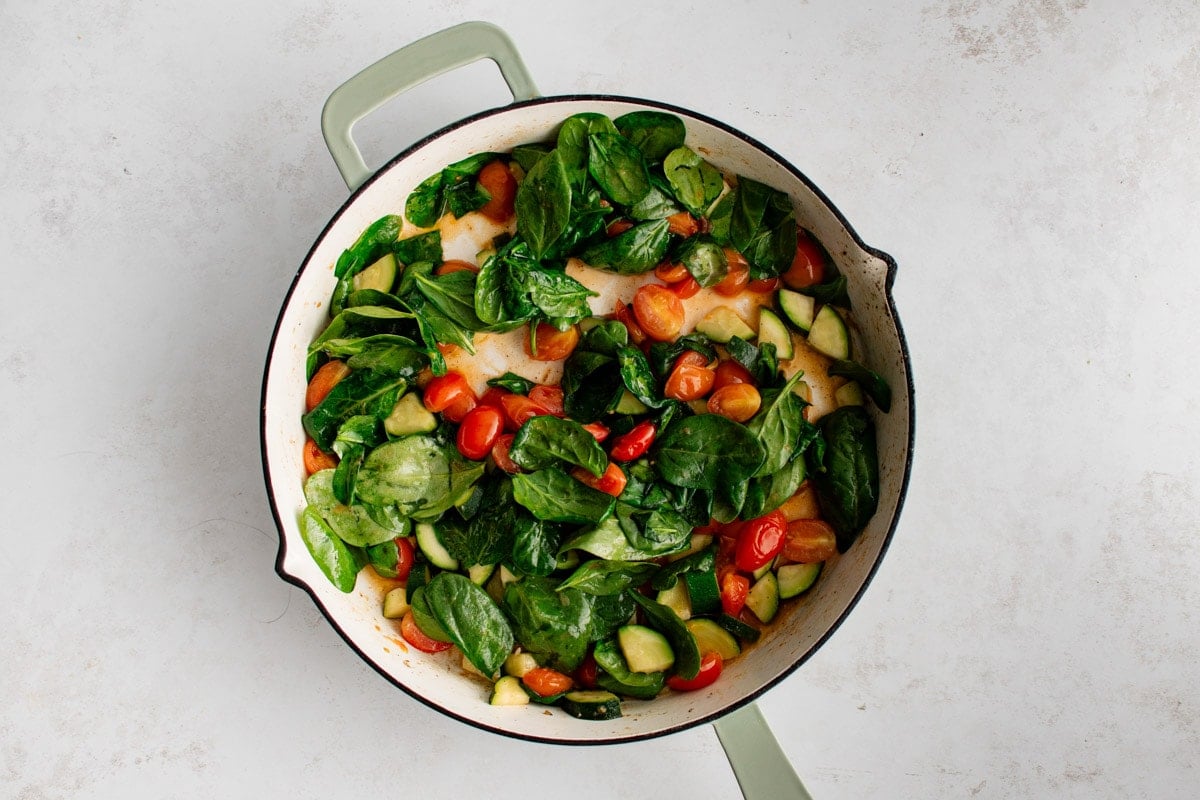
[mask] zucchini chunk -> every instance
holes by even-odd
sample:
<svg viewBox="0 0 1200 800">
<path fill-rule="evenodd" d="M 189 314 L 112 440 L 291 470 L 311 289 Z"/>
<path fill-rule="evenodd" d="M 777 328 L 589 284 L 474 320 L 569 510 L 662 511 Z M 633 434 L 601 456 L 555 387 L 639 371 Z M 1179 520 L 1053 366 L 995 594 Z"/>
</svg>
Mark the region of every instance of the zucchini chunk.
<svg viewBox="0 0 1200 800">
<path fill-rule="evenodd" d="M 621 706 L 619 698 L 613 693 L 602 690 L 579 690 L 567 692 L 560 701 L 560 707 L 569 714 L 579 719 L 600 721 L 613 719 L 621 717 Z"/>
<path fill-rule="evenodd" d="M 808 343 L 818 351 L 834 359 L 850 359 L 850 339 L 847 327 L 841 316 L 833 306 L 826 305 L 821 307 L 814 320 L 808 336 Z"/>
<path fill-rule="evenodd" d="M 518 706 L 530 704 L 530 698 L 517 678 L 510 675 L 506 675 L 495 682 L 489 702 L 494 706 Z"/>
<path fill-rule="evenodd" d="M 747 596 L 746 605 L 764 625 L 771 622 L 778 610 L 780 597 L 778 581 L 774 573 L 768 572 L 752 586 Z"/>
<path fill-rule="evenodd" d="M 642 625 L 633 624 L 623 626 L 618 629 L 617 636 L 620 649 L 631 671 L 640 673 L 663 672 L 671 668 L 675 661 L 674 652 L 665 637 L 656 630 Z"/>
<path fill-rule="evenodd" d="M 814 584 L 822 569 L 823 562 L 804 564 L 791 564 L 779 567 L 776 571 L 780 599 L 787 599 L 797 596 L 806 591 Z"/>
<path fill-rule="evenodd" d="M 760 308 L 758 339 L 760 345 L 769 342 L 775 344 L 777 356 L 780 360 L 788 360 L 794 357 L 794 344 L 791 333 L 781 319 L 771 310 L 764 306 Z"/>
<path fill-rule="evenodd" d="M 420 522 L 415 525 L 415 534 L 419 548 L 434 566 L 447 570 L 457 570 L 459 566 L 458 562 L 447 550 L 439 538 L 433 525 L 427 522 Z"/>
<path fill-rule="evenodd" d="M 354 290 L 374 290 L 382 292 L 389 292 L 394 284 L 398 270 L 397 262 L 394 254 L 388 253 L 353 276 L 352 282 Z"/>
<path fill-rule="evenodd" d="M 778 298 L 780 309 L 787 318 L 791 322 L 801 331 L 805 333 L 809 332 L 813 323 L 815 315 L 815 301 L 813 297 L 794 291 L 786 289 L 779 289 Z"/>
<path fill-rule="evenodd" d="M 691 619 L 685 623 L 688 629 L 696 640 L 697 646 L 701 653 L 716 652 L 726 661 L 741 655 L 741 648 L 737 640 L 734 636 L 711 619 L 703 618 Z"/>
<path fill-rule="evenodd" d="M 747 341 L 755 338 L 755 331 L 729 306 L 717 306 L 707 313 L 696 325 L 695 330 L 707 336 L 713 341 L 724 344 L 728 342 L 735 336 Z"/>
</svg>

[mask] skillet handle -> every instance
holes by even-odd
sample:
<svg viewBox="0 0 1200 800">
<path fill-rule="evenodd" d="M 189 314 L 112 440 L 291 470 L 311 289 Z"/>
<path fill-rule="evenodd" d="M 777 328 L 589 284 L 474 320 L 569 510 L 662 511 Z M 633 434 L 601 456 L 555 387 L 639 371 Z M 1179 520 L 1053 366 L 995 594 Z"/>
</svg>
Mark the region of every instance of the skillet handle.
<svg viewBox="0 0 1200 800">
<path fill-rule="evenodd" d="M 716 721 L 714 727 L 731 766 L 745 800 L 777 800 L 784 798 L 799 800 L 812 800 L 775 738 L 756 704 L 750 703 Z"/>
<path fill-rule="evenodd" d="M 396 96 L 432 78 L 484 58 L 491 59 L 498 67 L 515 100 L 520 101 L 538 97 L 539 93 L 512 41 L 504 31 L 489 22 L 467 22 L 427 36 L 396 51 L 364 69 L 334 90 L 325 103 L 322 113 L 322 131 L 330 153 L 341 175 L 351 190 L 358 188 L 372 174 L 352 136 L 352 128 L 362 118 Z"/>
</svg>

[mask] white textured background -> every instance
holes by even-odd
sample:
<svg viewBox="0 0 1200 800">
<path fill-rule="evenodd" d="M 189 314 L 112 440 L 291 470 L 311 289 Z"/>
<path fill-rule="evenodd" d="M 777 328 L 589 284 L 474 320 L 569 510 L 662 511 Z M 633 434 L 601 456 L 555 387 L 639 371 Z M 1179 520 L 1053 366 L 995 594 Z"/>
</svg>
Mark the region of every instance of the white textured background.
<svg viewBox="0 0 1200 800">
<path fill-rule="evenodd" d="M 816 798 L 977 797 L 1192 798 L 1200 781 L 1200 518 L 1198 504 L 1200 293 L 1200 11 L 1192 1 L 1024 0 L 883 3 L 383 2 L 34 3 L 0 2 L 0 444 L 4 510 L 0 530 L 0 797 L 530 797 L 726 798 L 738 790 L 710 727 L 634 745 L 582 750 L 509 741 L 443 718 L 389 686 L 346 648 L 304 594 L 274 576 L 275 534 L 262 482 L 256 427 L 262 365 L 278 306 L 309 245 L 347 195 L 319 137 L 318 113 L 329 91 L 360 68 L 409 41 L 466 19 L 489 19 L 510 32 L 544 93 L 605 92 L 667 100 L 736 125 L 793 161 L 830 195 L 866 241 L 898 258 L 896 298 L 915 362 L 917 444 L 911 491 L 892 547 L 865 598 L 829 644 L 759 704 Z M 507 99 L 495 69 L 485 62 L 423 87 L 360 125 L 356 132 L 375 165 L 440 124 Z"/>
</svg>

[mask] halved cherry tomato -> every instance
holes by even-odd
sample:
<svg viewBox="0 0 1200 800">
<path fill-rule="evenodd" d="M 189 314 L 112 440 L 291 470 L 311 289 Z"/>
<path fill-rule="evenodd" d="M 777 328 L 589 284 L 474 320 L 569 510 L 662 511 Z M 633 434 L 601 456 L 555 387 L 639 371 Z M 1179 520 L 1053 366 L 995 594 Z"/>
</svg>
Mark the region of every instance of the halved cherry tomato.
<svg viewBox="0 0 1200 800">
<path fill-rule="evenodd" d="M 775 558 L 783 548 L 788 532 L 786 518 L 776 510 L 762 516 L 746 521 L 737 538 L 737 545 L 735 553 L 735 564 L 742 572 L 753 572 Z"/>
<path fill-rule="evenodd" d="M 537 361 L 553 361 L 565 359 L 574 350 L 580 339 L 579 327 L 573 325 L 562 331 L 545 322 L 538 322 L 535 328 L 530 327 L 525 342 L 525 353 Z"/>
<path fill-rule="evenodd" d="M 666 287 L 655 284 L 647 284 L 639 288 L 634 296 L 633 309 L 637 322 L 649 337 L 658 341 L 670 341 L 675 339 L 681 331 L 685 316 L 682 301 Z"/>
<path fill-rule="evenodd" d="M 679 212 L 668 217 L 668 229 L 670 233 L 686 238 L 694 235 L 699 232 L 700 225 L 697 219 L 686 212 Z"/>
<path fill-rule="evenodd" d="M 634 223 L 630 220 L 622 218 L 611 221 L 606 228 L 606 235 L 611 238 L 616 236 L 634 227 Z"/>
<path fill-rule="evenodd" d="M 598 443 L 602 443 L 608 438 L 610 431 L 608 427 L 598 422 L 593 422 L 582 426 L 587 432 L 591 434 Z"/>
<path fill-rule="evenodd" d="M 524 395 L 509 394 L 502 398 L 503 408 L 514 431 L 519 429 L 527 420 L 535 416 L 550 414 L 549 410 Z"/>
<path fill-rule="evenodd" d="M 729 260 L 727 275 L 712 288 L 721 296 L 731 297 L 736 296 L 746 288 L 750 280 L 749 267 L 743 258 L 738 261 Z"/>
<path fill-rule="evenodd" d="M 655 277 L 667 284 L 672 284 L 680 282 L 691 276 L 687 268 L 682 264 L 665 261 L 656 266 L 654 271 Z"/>
<path fill-rule="evenodd" d="M 450 648 L 453 644 L 446 642 L 442 642 L 431 638 L 420 629 L 415 620 L 413 613 L 410 609 L 401 620 L 400 631 L 403 638 L 414 647 L 424 652 L 431 653 L 441 652 Z"/>
<path fill-rule="evenodd" d="M 709 359 L 698 351 L 689 349 L 684 351 L 678 356 L 673 364 L 673 368 L 683 365 L 687 365 L 697 367 L 707 367 L 709 364 Z"/>
<path fill-rule="evenodd" d="M 447 260 L 434 269 L 434 275 L 440 276 L 465 271 L 475 273 L 479 272 L 480 268 L 473 263 L 461 260 Z"/>
<path fill-rule="evenodd" d="M 395 579 L 402 582 L 407 581 L 415 561 L 415 550 L 411 540 L 407 537 L 397 537 L 395 541 L 397 549 L 397 559 Z"/>
<path fill-rule="evenodd" d="M 336 468 L 338 461 L 336 457 L 321 450 L 314 440 L 310 438 L 306 440 L 303 452 L 303 461 L 306 471 L 310 475 L 323 470 Z"/>
<path fill-rule="evenodd" d="M 739 423 L 746 422 L 756 414 L 761 406 L 761 396 L 759 392 L 751 383 L 734 383 L 716 389 L 709 398 L 707 404 L 708 411 Z"/>
<path fill-rule="evenodd" d="M 751 280 L 747 285 L 747 290 L 756 293 L 770 293 L 774 292 L 779 288 L 780 280 L 777 276 L 776 277 Z"/>
<path fill-rule="evenodd" d="M 669 288 L 671 292 L 681 299 L 688 299 L 700 292 L 701 286 L 697 280 L 690 276 L 685 279 L 670 286 Z"/>
<path fill-rule="evenodd" d="M 323 401 L 336 384 L 350 374 L 351 370 L 345 363 L 339 360 L 332 360 L 327 362 L 318 369 L 309 383 L 306 390 L 306 407 L 309 412 Z"/>
<path fill-rule="evenodd" d="M 511 393 L 499 387 L 489 386 L 482 396 L 478 400 L 478 406 L 493 406 L 503 409 L 502 399 L 505 396 Z"/>
<path fill-rule="evenodd" d="M 517 181 L 503 161 L 497 160 L 486 164 L 478 175 L 477 181 L 490 196 L 488 202 L 478 210 L 482 214 L 495 222 L 504 223 L 513 217 L 517 187 Z"/>
<path fill-rule="evenodd" d="M 551 697 L 568 691 L 573 688 L 574 683 L 570 676 L 548 667 L 537 667 L 525 673 L 521 678 L 522 683 L 532 691 L 542 697 Z"/>
<path fill-rule="evenodd" d="M 645 420 L 636 425 L 628 432 L 618 437 L 609 453 L 614 460 L 626 462 L 639 458 L 646 453 L 656 437 L 657 429 L 653 422 Z"/>
<path fill-rule="evenodd" d="M 702 366 L 677 362 L 666 382 L 663 393 L 666 397 L 686 402 L 704 397 L 712 390 L 716 376 L 715 370 Z"/>
<path fill-rule="evenodd" d="M 589 652 L 576 670 L 574 676 L 575 682 L 579 685 L 586 689 L 596 689 L 598 686 L 597 678 L 598 672 L 598 666 L 592 653 Z"/>
<path fill-rule="evenodd" d="M 548 413 L 562 418 L 565 414 L 563 405 L 564 401 L 562 388 L 558 385 L 547 385 L 539 384 L 532 387 L 528 394 L 529 399 L 546 409 Z"/>
<path fill-rule="evenodd" d="M 515 434 L 503 434 L 498 437 L 492 448 L 491 455 L 493 460 L 497 467 L 506 472 L 512 474 L 516 474 L 522 471 L 520 466 L 511 458 L 510 453 Z"/>
<path fill-rule="evenodd" d="M 735 617 L 739 614 L 745 605 L 750 586 L 749 578 L 732 570 L 728 570 L 721 579 L 720 592 L 721 603 L 724 612 Z"/>
<path fill-rule="evenodd" d="M 640 346 L 647 341 L 647 336 L 645 332 L 637 322 L 631 309 L 628 305 L 623 303 L 618 300 L 615 308 L 614 315 L 617 320 L 624 324 L 628 332 L 630 342 L 635 346 Z"/>
<path fill-rule="evenodd" d="M 473 395 L 463 397 L 453 403 L 442 412 L 442 416 L 450 422 L 459 423 L 465 418 L 468 413 L 476 407 L 477 402 Z"/>
<path fill-rule="evenodd" d="M 666 681 L 669 688 L 676 691 L 694 691 L 708 687 L 717 680 L 723 669 L 723 660 L 720 654 L 715 651 L 708 651 L 702 655 L 699 673 L 693 679 L 684 679 L 676 675 L 669 676 Z"/>
<path fill-rule="evenodd" d="M 476 399 L 474 391 L 461 373 L 451 371 L 442 376 L 433 377 L 425 388 L 422 398 L 423 403 L 426 409 L 434 413 L 439 413 L 468 397 L 473 403 Z"/>
<path fill-rule="evenodd" d="M 733 384 L 742 383 L 754 385 L 755 382 L 750 372 L 740 363 L 731 359 L 727 359 L 720 362 L 716 369 L 715 390 Z"/>
<path fill-rule="evenodd" d="M 456 444 L 459 451 L 465 458 L 478 461 L 486 458 L 496 441 L 503 431 L 505 420 L 504 412 L 499 407 L 489 406 L 477 406 L 464 417 L 456 434 Z"/>
<path fill-rule="evenodd" d="M 789 288 L 798 289 L 823 283 L 826 266 L 826 256 L 820 245 L 808 235 L 801 233 L 798 239 L 796 252 L 792 263 L 782 276 L 783 281 Z"/>
<path fill-rule="evenodd" d="M 799 519 L 788 523 L 783 550 L 784 557 L 793 562 L 800 563 L 813 563 L 822 562 L 832 557 L 837 552 L 836 535 L 834 529 L 826 522 L 816 519 Z"/>
<path fill-rule="evenodd" d="M 615 497 L 622 493 L 627 483 L 627 477 L 618 465 L 610 461 L 605 472 L 599 477 L 580 467 L 575 468 L 570 474 L 582 483 L 600 491 Z"/>
</svg>

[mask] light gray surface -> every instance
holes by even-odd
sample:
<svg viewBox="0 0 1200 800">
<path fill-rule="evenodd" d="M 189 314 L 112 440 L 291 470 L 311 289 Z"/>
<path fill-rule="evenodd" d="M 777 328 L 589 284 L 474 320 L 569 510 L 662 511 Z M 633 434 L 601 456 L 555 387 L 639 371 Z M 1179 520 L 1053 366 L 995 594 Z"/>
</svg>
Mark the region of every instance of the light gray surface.
<svg viewBox="0 0 1200 800">
<path fill-rule="evenodd" d="M 1192 2 L 933 2 L 869 8 L 834 2 L 662 5 L 461 2 L 439 3 L 205 3 L 166 8 L 130 3 L 6 3 L 0 7 L 0 237 L 5 291 L 0 326 L 0 472 L 8 499 L 0 559 L 0 601 L 8 612 L 0 666 L 0 797 L 310 797 L 459 796 L 611 798 L 647 789 L 657 798 L 729 798 L 737 788 L 710 727 L 634 745 L 582 750 L 509 741 L 443 718 L 389 686 L 345 647 L 304 594 L 274 577 L 275 538 L 257 456 L 257 406 L 263 359 L 278 306 L 304 253 L 346 194 L 319 138 L 319 107 L 338 82 L 399 45 L 461 20 L 490 19 L 511 33 L 544 93 L 607 92 L 672 101 L 742 128 L 796 163 L 831 196 L 866 241 L 898 258 L 896 297 L 914 357 L 918 438 L 912 487 L 896 538 L 877 578 L 848 622 L 806 666 L 761 700 L 761 708 L 814 797 L 1193 797 L 1200 772 L 1200 516 L 1196 513 L 1200 247 L 1200 14 Z M 427 131 L 506 96 L 496 71 L 484 63 L 415 93 L 359 126 L 368 159 L 377 163 Z"/>
</svg>

